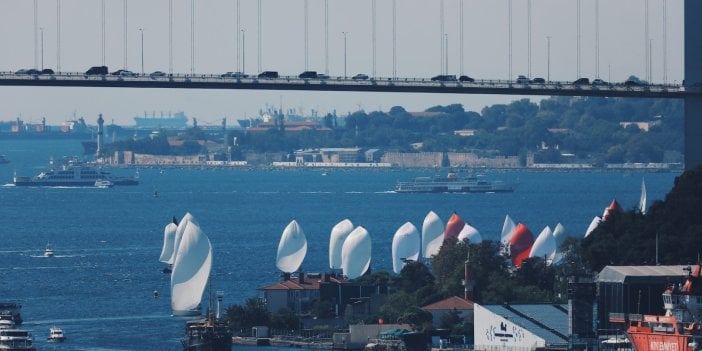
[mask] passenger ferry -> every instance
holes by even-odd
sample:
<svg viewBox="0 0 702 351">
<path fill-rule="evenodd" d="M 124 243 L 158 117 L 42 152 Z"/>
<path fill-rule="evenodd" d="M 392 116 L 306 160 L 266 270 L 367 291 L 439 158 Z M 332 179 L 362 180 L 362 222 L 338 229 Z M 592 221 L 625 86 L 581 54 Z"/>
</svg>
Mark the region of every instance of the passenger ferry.
<svg viewBox="0 0 702 351">
<path fill-rule="evenodd" d="M 27 351 L 35 351 L 36 349 L 33 344 L 33 339 L 32 335 L 29 331 L 18 329 L 0 329 L 0 350 Z"/>
<path fill-rule="evenodd" d="M 49 186 L 56 187 L 60 186 L 69 187 L 95 187 L 97 181 L 102 180 L 108 181 L 114 185 L 139 185 L 138 175 L 130 177 L 118 176 L 112 175 L 111 173 L 82 162 L 76 159 L 69 159 L 59 167 L 55 167 L 53 161 L 50 162 L 50 169 L 32 177 L 28 176 L 14 176 L 13 180 L 14 186 Z"/>
<path fill-rule="evenodd" d="M 464 177 L 459 176 L 456 172 L 449 172 L 446 176 L 422 177 L 418 177 L 411 181 L 398 182 L 394 191 L 398 193 L 476 193 L 499 192 L 514 192 L 514 187 L 510 184 L 500 181 L 491 181 L 479 179 L 475 176 L 471 175 Z"/>
</svg>

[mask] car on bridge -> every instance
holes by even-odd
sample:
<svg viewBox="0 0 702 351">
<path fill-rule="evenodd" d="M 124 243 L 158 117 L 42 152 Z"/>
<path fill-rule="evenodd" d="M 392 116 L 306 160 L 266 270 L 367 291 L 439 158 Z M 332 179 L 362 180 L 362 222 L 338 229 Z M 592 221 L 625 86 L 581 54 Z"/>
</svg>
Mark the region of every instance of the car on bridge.
<svg viewBox="0 0 702 351">
<path fill-rule="evenodd" d="M 471 83 L 475 81 L 473 78 L 465 75 L 461 75 L 458 80 L 461 82 L 467 82 Z"/>
<path fill-rule="evenodd" d="M 576 85 L 589 85 L 590 83 L 589 79 L 584 77 L 582 77 L 577 79 L 571 84 Z"/>
<path fill-rule="evenodd" d="M 40 74 L 45 75 L 52 75 L 56 73 L 51 69 L 49 68 L 47 68 L 43 69 L 40 73 Z"/>
<path fill-rule="evenodd" d="M 319 74 L 318 73 L 317 78 L 321 80 L 328 79 L 330 78 L 330 76 L 326 74 Z"/>
<path fill-rule="evenodd" d="M 127 70 L 121 70 L 121 71 L 119 74 L 120 77 L 137 77 L 138 75 L 137 73 Z"/>
<path fill-rule="evenodd" d="M 85 72 L 85 74 L 86 76 L 91 75 L 106 75 L 108 74 L 108 70 L 107 66 L 94 66 Z"/>
<path fill-rule="evenodd" d="M 221 75 L 222 78 L 246 78 L 249 76 L 241 72 L 227 72 Z"/>
<path fill-rule="evenodd" d="M 516 80 L 516 83 L 519 84 L 529 84 L 529 80 L 526 76 L 522 75 L 519 75 Z"/>
<path fill-rule="evenodd" d="M 366 80 L 370 77 L 366 74 L 360 73 L 352 77 L 353 80 Z"/>
<path fill-rule="evenodd" d="M 599 78 L 597 78 L 593 80 L 591 84 L 594 85 L 607 85 L 607 82 L 606 82 Z"/>
<path fill-rule="evenodd" d="M 39 70 L 35 69 L 21 69 L 15 72 L 16 75 L 37 75 L 42 73 Z"/>
<path fill-rule="evenodd" d="M 318 75 L 316 71 L 305 71 L 300 74 L 299 75 L 298 77 L 302 79 L 315 79 L 319 76 Z"/>
<path fill-rule="evenodd" d="M 454 75 L 438 75 L 431 78 L 431 81 L 457 81 L 456 76 Z"/>
<path fill-rule="evenodd" d="M 149 75 L 151 79 L 154 79 L 162 77 L 166 77 L 166 73 L 165 73 L 161 71 L 154 71 Z"/>
<path fill-rule="evenodd" d="M 544 78 L 536 77 L 531 80 L 530 83 L 537 84 L 545 84 L 545 80 Z"/>
<path fill-rule="evenodd" d="M 258 74 L 258 78 L 278 78 L 279 76 L 278 72 L 276 71 L 265 71 Z"/>
</svg>

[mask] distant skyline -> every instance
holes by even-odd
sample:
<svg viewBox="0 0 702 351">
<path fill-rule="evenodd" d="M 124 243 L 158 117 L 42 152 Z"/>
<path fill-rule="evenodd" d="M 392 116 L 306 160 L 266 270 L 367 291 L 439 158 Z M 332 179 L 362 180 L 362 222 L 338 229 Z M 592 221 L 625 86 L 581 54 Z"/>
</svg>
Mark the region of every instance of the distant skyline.
<svg viewBox="0 0 702 351">
<path fill-rule="evenodd" d="M 426 78 L 442 73 L 448 65 L 448 74 L 465 74 L 477 79 L 513 79 L 520 74 L 559 80 L 572 80 L 581 77 L 600 78 L 620 83 L 632 74 L 644 79 L 650 74 L 652 82 L 680 83 L 683 75 L 683 0 L 571 0 L 463 0 L 463 56 L 460 51 L 460 0 L 396 0 L 396 66 L 393 66 L 393 0 L 240 0 L 240 27 L 237 31 L 237 0 L 195 1 L 194 65 L 191 61 L 190 0 L 172 0 L 173 8 L 173 73 L 219 74 L 243 68 L 250 75 L 262 70 L 277 70 L 282 75 L 296 75 L 305 70 L 328 71 L 332 77 L 362 73 L 391 78 L 396 67 L 397 77 Z M 321 115 L 335 110 L 340 116 L 360 109 L 386 111 L 398 104 L 413 112 L 433 106 L 460 103 L 468 110 L 480 111 L 484 106 L 525 98 L 518 96 L 327 92 L 178 90 L 152 89 L 0 87 L 4 103 L 0 105 L 0 120 L 7 121 L 19 117 L 28 122 L 38 122 L 45 116 L 49 125 L 82 116 L 92 125 L 101 112 L 106 121 L 131 126 L 134 116 L 182 111 L 202 124 L 219 124 L 224 116 L 234 125 L 236 119 L 255 116 L 268 104 L 308 115 L 314 109 Z M 102 62 L 101 0 L 5 0 L 0 3 L 0 72 L 36 66 L 57 69 L 57 4 L 61 10 L 60 66 L 63 72 L 82 72 Z M 111 71 L 124 68 L 141 73 L 142 61 L 141 38 L 144 34 L 143 66 L 146 73 L 169 70 L 169 0 L 136 1 L 132 0 L 106 0 L 105 5 L 105 63 Z M 372 5 L 376 4 L 375 60 L 373 56 Z M 325 51 L 325 2 L 328 6 L 328 61 Z M 595 11 L 599 6 L 599 46 L 596 40 Z M 510 50 L 509 7 L 512 3 L 512 45 Z M 577 3 L 580 7 L 580 41 L 577 35 Z M 258 30 L 258 4 L 261 8 L 261 47 Z M 528 4 L 531 3 L 531 30 L 528 25 Z M 34 15 L 35 2 L 37 9 L 36 47 Z M 442 3 L 444 10 L 444 25 L 440 20 Z M 664 7 L 668 26 L 663 27 Z M 237 32 L 240 51 L 237 60 Z M 127 10 L 125 41 L 125 1 Z"/>
</svg>

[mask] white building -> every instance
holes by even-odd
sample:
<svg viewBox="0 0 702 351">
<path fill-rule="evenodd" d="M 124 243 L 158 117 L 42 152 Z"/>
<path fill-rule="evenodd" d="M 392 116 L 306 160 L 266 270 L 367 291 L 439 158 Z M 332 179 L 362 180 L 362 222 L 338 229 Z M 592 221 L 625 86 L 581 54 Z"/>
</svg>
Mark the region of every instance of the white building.
<svg viewBox="0 0 702 351">
<path fill-rule="evenodd" d="M 530 351 L 541 347 L 561 345 L 567 345 L 568 323 L 567 305 L 536 304 L 526 305 L 481 305 L 474 303 L 474 350 L 507 351 Z"/>
</svg>

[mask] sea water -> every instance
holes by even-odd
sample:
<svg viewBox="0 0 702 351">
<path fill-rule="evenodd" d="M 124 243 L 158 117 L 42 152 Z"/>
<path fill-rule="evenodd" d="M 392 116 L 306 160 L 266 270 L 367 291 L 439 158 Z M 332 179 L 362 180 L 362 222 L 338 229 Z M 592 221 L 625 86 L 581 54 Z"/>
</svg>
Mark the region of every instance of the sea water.
<svg viewBox="0 0 702 351">
<path fill-rule="evenodd" d="M 475 170 L 483 178 L 516 183 L 514 193 L 460 194 L 395 194 L 392 190 L 396 182 L 434 174 L 435 170 L 326 170 L 308 169 L 300 170 L 139 168 L 140 185 L 109 188 L 68 188 L 0 187 L 0 300 L 22 303 L 23 327 L 33 332 L 38 349 L 107 350 L 180 350 L 185 321 L 170 316 L 169 276 L 161 272 L 164 265 L 158 261 L 163 241 L 163 228 L 174 216 L 180 219 L 187 211 L 195 216 L 213 245 L 212 290 L 224 290 L 223 308 L 260 295 L 257 289 L 277 282 L 280 274 L 275 267 L 276 251 L 282 230 L 293 218 L 300 224 L 308 239 L 308 252 L 302 266 L 304 272 L 328 272 L 328 240 L 331 228 L 345 218 L 369 230 L 372 240 L 372 270 L 392 271 L 391 244 L 394 232 L 408 220 L 420 229 L 425 215 L 433 209 L 445 222 L 454 211 L 479 230 L 484 239 L 497 240 L 506 214 L 529 227 L 535 236 L 545 227 L 562 223 L 569 235 L 582 236 L 594 216 L 600 215 L 614 198 L 627 210 L 638 204 L 642 179 L 646 181 L 649 204 L 665 197 L 679 172 L 552 172 Z M 83 149 L 78 141 L 0 140 L 0 150 L 12 163 L 0 165 L 0 183 L 11 183 L 13 173 L 33 176 L 46 167 L 50 157 L 78 155 Z M 68 339 L 64 344 L 47 344 L 46 339 L 51 324 L 63 328 Z M 44 248 L 50 241 L 57 255 L 52 258 L 43 257 Z M 136 168 L 111 170 L 120 175 L 133 175 Z M 238 350 L 250 349 L 237 345 Z"/>
</svg>

